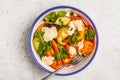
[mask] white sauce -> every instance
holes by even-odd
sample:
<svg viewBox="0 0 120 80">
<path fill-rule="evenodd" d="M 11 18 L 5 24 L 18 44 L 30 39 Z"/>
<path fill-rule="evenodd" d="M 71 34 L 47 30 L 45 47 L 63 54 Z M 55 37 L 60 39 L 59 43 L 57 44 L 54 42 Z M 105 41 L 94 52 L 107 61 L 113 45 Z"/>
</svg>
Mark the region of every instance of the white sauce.
<svg viewBox="0 0 120 80">
<path fill-rule="evenodd" d="M 52 28 L 44 27 L 43 26 L 42 31 L 44 31 L 44 33 L 43 37 L 46 42 L 50 41 L 57 37 L 57 31 L 56 27 L 50 27 Z"/>
<path fill-rule="evenodd" d="M 68 17 L 70 17 L 70 12 L 67 12 L 66 15 Z"/>
<path fill-rule="evenodd" d="M 75 48 L 70 46 L 69 49 L 69 53 L 71 57 L 73 57 L 77 55 L 77 52 Z"/>
<path fill-rule="evenodd" d="M 83 20 L 74 20 L 73 22 L 75 26 L 79 31 L 83 31 L 83 30 L 84 26 L 83 28 L 84 24 L 82 21 Z"/>
<path fill-rule="evenodd" d="M 70 36 L 75 32 L 76 28 L 74 24 L 73 25 L 73 21 L 72 20 L 69 24 L 68 35 L 70 35 Z"/>
<path fill-rule="evenodd" d="M 83 40 L 79 42 L 78 45 L 78 49 L 82 49 L 84 47 Z"/>
<path fill-rule="evenodd" d="M 82 41 L 78 42 L 78 46 L 77 44 L 78 49 L 82 49 L 84 46 L 83 40 L 84 41 L 83 39 Z M 80 55 L 84 53 L 79 52 Z"/>
<path fill-rule="evenodd" d="M 68 34 L 71 36 L 75 31 L 76 30 L 83 31 L 84 30 L 84 26 L 85 26 L 83 22 L 81 21 L 83 20 L 74 20 L 70 22 L 69 25 Z"/>
<path fill-rule="evenodd" d="M 51 65 L 53 63 L 54 57 L 50 57 L 44 56 L 42 58 L 42 62 L 43 62 L 48 65 Z"/>
</svg>

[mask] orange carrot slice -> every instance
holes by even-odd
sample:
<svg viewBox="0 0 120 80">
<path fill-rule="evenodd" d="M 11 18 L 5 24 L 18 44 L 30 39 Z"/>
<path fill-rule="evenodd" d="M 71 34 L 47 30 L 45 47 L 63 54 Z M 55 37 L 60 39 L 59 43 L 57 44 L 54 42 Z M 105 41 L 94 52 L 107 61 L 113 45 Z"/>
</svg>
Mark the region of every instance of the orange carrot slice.
<svg viewBox="0 0 120 80">
<path fill-rule="evenodd" d="M 54 54 L 53 48 L 50 50 L 46 51 L 46 56 L 53 56 Z"/>
<path fill-rule="evenodd" d="M 53 56 L 54 54 L 54 52 L 53 47 L 50 51 Z"/>
<path fill-rule="evenodd" d="M 65 44 L 65 47 L 68 52 L 69 50 L 69 44 Z"/>
<path fill-rule="evenodd" d="M 82 19 L 78 16 L 70 16 L 70 19 L 73 20 L 79 20 Z"/>
<path fill-rule="evenodd" d="M 55 53 L 58 53 L 59 52 L 57 43 L 53 40 L 52 41 L 52 46 Z"/>
<path fill-rule="evenodd" d="M 50 51 L 46 51 L 46 56 L 53 56 L 51 52 Z"/>
<path fill-rule="evenodd" d="M 60 68 L 63 64 L 62 65 L 62 61 L 59 61 L 55 60 L 54 59 L 53 64 L 49 65 L 56 70 Z"/>
<path fill-rule="evenodd" d="M 84 46 L 82 50 L 81 48 L 81 52 L 85 54 L 89 54 L 93 51 L 94 45 L 95 44 L 90 41 L 86 40 L 84 42 Z"/>
<path fill-rule="evenodd" d="M 40 25 L 39 26 L 37 29 L 37 31 L 41 30 L 42 28 L 43 26 L 44 28 L 44 23 L 43 23 Z"/>
</svg>

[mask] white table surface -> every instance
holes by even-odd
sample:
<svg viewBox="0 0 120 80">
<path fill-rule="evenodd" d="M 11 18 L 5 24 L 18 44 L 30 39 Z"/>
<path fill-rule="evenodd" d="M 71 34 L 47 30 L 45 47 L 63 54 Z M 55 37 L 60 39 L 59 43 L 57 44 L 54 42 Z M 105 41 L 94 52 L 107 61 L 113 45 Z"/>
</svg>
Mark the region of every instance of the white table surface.
<svg viewBox="0 0 120 80">
<path fill-rule="evenodd" d="M 83 71 L 71 76 L 62 77 L 60 76 L 54 76 L 48 80 L 120 80 L 120 0 L 0 0 L 0 51 L 0 80 L 39 80 L 44 76 L 48 74 L 38 67 L 33 61 L 29 54 L 29 52 L 27 46 L 27 38 L 29 29 L 31 25 L 38 15 L 42 12 L 51 7 L 58 5 L 70 5 L 80 9 L 86 13 L 91 17 L 95 24 L 98 30 L 99 36 L 99 46 L 96 57 L 94 59 L 92 63 L 86 68 Z"/>
</svg>

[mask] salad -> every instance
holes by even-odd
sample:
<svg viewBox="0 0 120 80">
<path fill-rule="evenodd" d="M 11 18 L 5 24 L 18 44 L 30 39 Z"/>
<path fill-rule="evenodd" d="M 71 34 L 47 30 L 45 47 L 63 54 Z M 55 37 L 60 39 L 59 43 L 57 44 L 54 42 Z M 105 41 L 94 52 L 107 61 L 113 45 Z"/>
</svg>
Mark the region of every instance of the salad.
<svg viewBox="0 0 120 80">
<path fill-rule="evenodd" d="M 61 11 L 54 11 L 46 15 L 44 19 L 43 18 L 43 23 L 40 24 L 34 34 L 33 40 L 33 44 L 34 48 L 39 55 L 42 62 L 46 64 L 47 65 L 51 66 L 55 70 L 59 68 L 64 64 L 68 63 L 69 62 L 77 55 L 83 55 L 85 56 L 91 54 L 93 52 L 95 44 L 95 31 L 93 27 L 85 25 L 81 18 L 81 16 L 74 12 L 68 12 L 63 10 Z"/>
</svg>

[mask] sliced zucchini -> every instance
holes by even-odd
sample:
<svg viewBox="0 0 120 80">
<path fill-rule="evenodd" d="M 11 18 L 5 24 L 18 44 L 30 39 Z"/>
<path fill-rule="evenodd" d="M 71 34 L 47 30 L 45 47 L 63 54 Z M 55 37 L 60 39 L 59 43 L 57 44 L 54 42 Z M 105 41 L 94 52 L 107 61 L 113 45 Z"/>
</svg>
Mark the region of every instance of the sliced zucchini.
<svg viewBox="0 0 120 80">
<path fill-rule="evenodd" d="M 38 38 L 34 38 L 33 41 L 33 45 L 36 51 L 38 51 L 40 42 L 40 39 Z"/>
<path fill-rule="evenodd" d="M 60 25 L 66 25 L 70 22 L 70 18 L 68 17 L 60 17 L 56 20 L 55 24 Z"/>
</svg>

